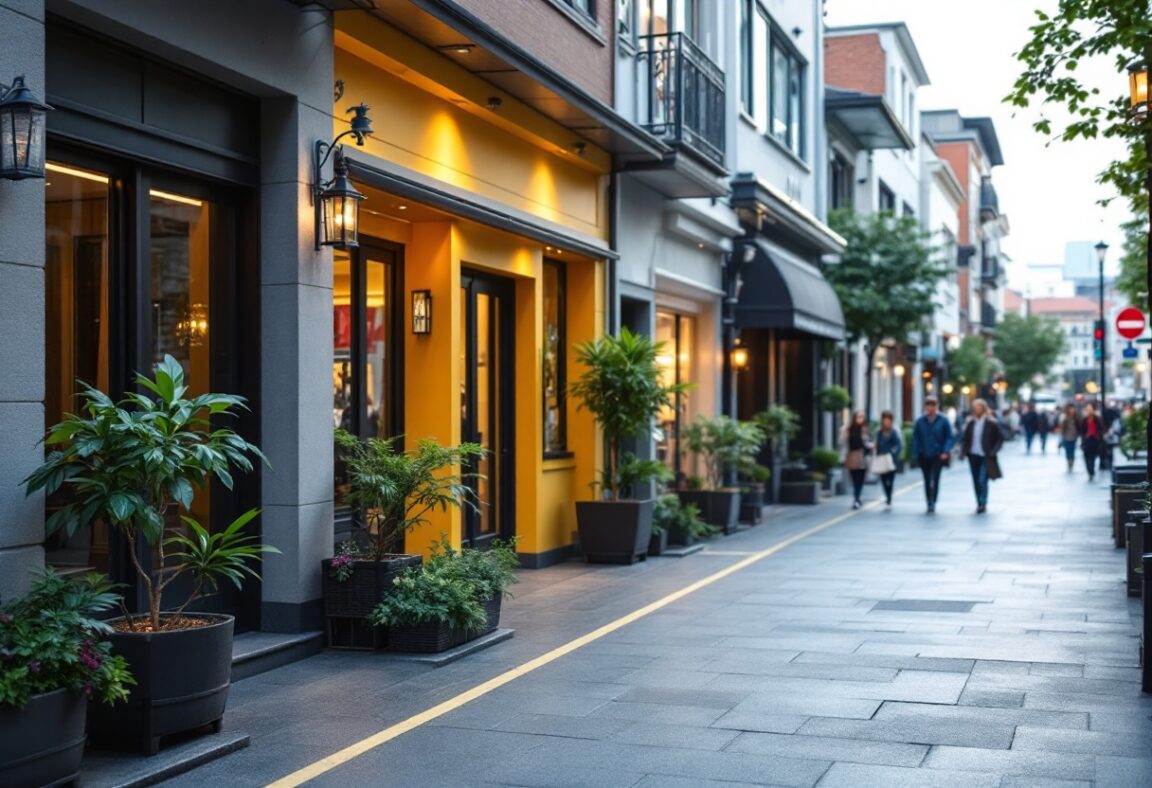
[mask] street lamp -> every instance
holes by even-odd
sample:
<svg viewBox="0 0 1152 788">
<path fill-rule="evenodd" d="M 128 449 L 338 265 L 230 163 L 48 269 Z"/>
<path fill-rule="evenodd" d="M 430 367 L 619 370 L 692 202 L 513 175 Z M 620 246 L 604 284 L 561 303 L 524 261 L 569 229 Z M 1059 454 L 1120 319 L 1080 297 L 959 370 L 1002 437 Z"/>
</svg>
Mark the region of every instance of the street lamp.
<svg viewBox="0 0 1152 788">
<path fill-rule="evenodd" d="M 1135 119 L 1142 120 L 1147 116 L 1148 106 L 1148 66 L 1146 62 L 1140 61 L 1128 66 L 1129 80 L 1131 113 Z"/>
<path fill-rule="evenodd" d="M 45 113 L 53 108 L 41 101 L 25 84 L 23 76 L 17 76 L 9 87 L 0 84 L 0 179 L 19 180 L 30 178 L 45 178 Z"/>
<path fill-rule="evenodd" d="M 350 249 L 358 247 L 358 231 L 359 203 L 366 198 L 354 188 L 349 178 L 349 171 L 340 140 L 347 136 L 354 136 L 357 146 L 363 146 L 366 137 L 373 133 L 371 121 L 367 114 L 369 107 L 361 104 L 347 110 L 353 115 L 349 130 L 343 132 L 330 142 L 316 140 L 313 149 L 313 197 L 315 217 L 315 247 L 318 252 L 322 246 L 329 246 L 339 249 Z M 326 162 L 335 155 L 333 179 L 325 180 L 322 173 Z"/>
<path fill-rule="evenodd" d="M 1106 405 L 1106 388 L 1107 330 L 1104 301 L 1104 266 L 1108 245 L 1102 240 L 1094 246 L 1097 255 L 1099 276 L 1099 317 L 1102 330 L 1100 338 L 1100 407 L 1102 416 Z"/>
</svg>

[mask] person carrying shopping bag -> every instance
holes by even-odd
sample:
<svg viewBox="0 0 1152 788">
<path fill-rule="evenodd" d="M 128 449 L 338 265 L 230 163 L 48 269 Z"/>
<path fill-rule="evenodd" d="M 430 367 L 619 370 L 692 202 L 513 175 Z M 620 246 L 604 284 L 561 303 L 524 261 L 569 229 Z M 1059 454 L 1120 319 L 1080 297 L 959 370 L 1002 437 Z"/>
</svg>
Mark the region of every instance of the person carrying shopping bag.
<svg viewBox="0 0 1152 788">
<path fill-rule="evenodd" d="M 1079 423 L 1076 408 L 1073 404 L 1067 404 L 1059 419 L 1057 428 L 1060 433 L 1062 447 L 1064 451 L 1068 472 L 1071 473 L 1074 469 L 1076 443 L 1079 436 Z"/>
<path fill-rule="evenodd" d="M 891 507 L 895 477 L 899 460 L 903 451 L 903 439 L 900 431 L 894 427 L 894 417 L 891 411 L 885 410 L 881 416 L 881 425 L 876 437 L 876 451 L 871 463 L 870 471 L 879 478 L 885 496 L 886 506 Z"/>
<path fill-rule="evenodd" d="M 1104 443 L 1105 427 L 1104 422 L 1096 412 L 1092 403 L 1085 406 L 1084 415 L 1078 427 L 1085 464 L 1090 482 L 1094 481 L 1097 459 L 1100 455 Z"/>
<path fill-rule="evenodd" d="M 998 461 L 998 453 L 1003 444 L 1003 434 L 997 421 L 991 413 L 985 400 L 977 399 L 972 402 L 972 415 L 965 427 L 961 444 L 961 456 L 968 459 L 977 501 L 977 514 L 985 514 L 987 502 L 989 481 L 1002 477 Z"/>
<path fill-rule="evenodd" d="M 850 472 L 853 488 L 853 500 L 852 509 L 859 509 L 862 505 L 861 496 L 867 468 L 867 455 L 873 448 L 871 436 L 864 412 L 858 411 L 853 414 L 851 422 L 844 429 L 841 434 L 841 456 L 844 467 Z"/>
</svg>

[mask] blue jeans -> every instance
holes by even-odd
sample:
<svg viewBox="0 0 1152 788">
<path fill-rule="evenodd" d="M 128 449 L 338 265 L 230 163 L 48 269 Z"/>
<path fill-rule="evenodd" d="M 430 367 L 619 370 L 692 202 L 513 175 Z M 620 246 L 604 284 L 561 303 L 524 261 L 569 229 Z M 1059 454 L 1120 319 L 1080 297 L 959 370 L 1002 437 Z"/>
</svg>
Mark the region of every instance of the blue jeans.
<svg viewBox="0 0 1152 788">
<path fill-rule="evenodd" d="M 939 456 L 922 457 L 917 458 L 923 475 L 926 500 L 929 506 L 934 507 L 938 496 L 939 484 L 943 463 Z"/>
<path fill-rule="evenodd" d="M 1070 464 L 1074 461 L 1075 457 L 1076 439 L 1069 440 L 1065 439 L 1062 442 L 1062 446 L 1067 460 Z"/>
<path fill-rule="evenodd" d="M 968 458 L 974 486 L 975 495 L 979 506 L 985 506 L 987 503 L 988 491 L 988 478 L 987 467 L 984 456 L 978 455 L 969 455 Z"/>
</svg>

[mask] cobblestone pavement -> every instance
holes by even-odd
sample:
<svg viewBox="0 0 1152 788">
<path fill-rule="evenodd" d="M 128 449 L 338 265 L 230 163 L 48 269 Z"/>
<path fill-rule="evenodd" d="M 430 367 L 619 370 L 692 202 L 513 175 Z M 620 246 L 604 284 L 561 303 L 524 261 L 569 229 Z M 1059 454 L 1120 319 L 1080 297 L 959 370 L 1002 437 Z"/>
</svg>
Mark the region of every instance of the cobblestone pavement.
<svg viewBox="0 0 1152 788">
<path fill-rule="evenodd" d="M 958 465 L 945 473 L 937 515 L 928 517 L 912 473 L 898 478 L 905 489 L 891 510 L 872 506 L 317 777 L 313 785 L 681 787 L 763 785 L 808 786 L 1152 786 L 1152 700 L 1138 691 L 1138 604 L 1124 595 L 1122 556 L 1111 547 L 1107 483 L 1089 484 L 1081 468 L 1070 476 L 1053 454 L 1024 456 L 1019 445 L 1007 445 L 1003 462 L 1006 478 L 993 484 L 988 514 L 977 517 L 967 470 Z M 278 778 L 456 695 L 502 672 L 847 510 L 849 500 L 843 496 L 820 506 L 776 510 L 764 525 L 712 543 L 707 552 L 682 559 L 660 558 L 632 567 L 590 567 L 576 563 L 525 574 L 502 624 L 517 629 L 513 640 L 441 669 L 385 661 L 378 654 L 328 653 L 236 684 L 225 725 L 252 733 L 251 747 L 168 783 L 172 785 L 259 785 Z"/>
</svg>

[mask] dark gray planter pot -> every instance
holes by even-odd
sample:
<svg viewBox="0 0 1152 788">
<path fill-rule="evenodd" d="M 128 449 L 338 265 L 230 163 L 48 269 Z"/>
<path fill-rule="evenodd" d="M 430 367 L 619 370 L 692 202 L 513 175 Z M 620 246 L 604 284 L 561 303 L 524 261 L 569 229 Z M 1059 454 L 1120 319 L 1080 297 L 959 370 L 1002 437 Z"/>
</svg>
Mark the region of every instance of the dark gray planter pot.
<svg viewBox="0 0 1152 788">
<path fill-rule="evenodd" d="M 330 559 L 322 560 L 322 574 L 328 648 L 363 650 L 375 650 L 387 646 L 387 629 L 370 624 L 367 617 L 392 587 L 394 579 L 411 567 L 420 565 L 423 559 L 422 555 L 392 555 L 379 561 L 367 560 L 355 560 L 352 565 L 352 576 L 343 583 L 333 576 Z"/>
<path fill-rule="evenodd" d="M 653 533 L 650 538 L 648 548 L 648 556 L 661 556 L 668 546 L 669 536 L 668 530 L 662 530 L 659 534 Z"/>
<path fill-rule="evenodd" d="M 740 512 L 741 500 L 741 493 L 739 489 L 729 490 L 705 491 L 691 490 L 679 491 L 678 495 L 682 504 L 695 504 L 700 510 L 701 516 L 707 524 L 720 528 L 725 535 L 735 532 Z"/>
<path fill-rule="evenodd" d="M 33 696 L 27 705 L 19 710 L 0 704 L 0 786 L 54 786 L 74 781 L 78 776 L 84 748 L 87 699 L 82 693 L 62 689 Z"/>
<path fill-rule="evenodd" d="M 766 503 L 766 485 L 762 483 L 749 483 L 741 492 L 739 522 L 753 524 L 759 524 L 763 516 L 763 509 Z"/>
<path fill-rule="evenodd" d="M 651 534 L 654 500 L 639 501 L 576 501 L 577 522 L 581 548 L 587 562 L 600 563 L 621 563 L 630 564 L 647 557 L 647 550 Z"/>
<path fill-rule="evenodd" d="M 198 617 L 215 619 L 215 623 L 200 628 L 152 633 L 114 633 L 109 637 L 113 653 L 124 657 L 137 684 L 131 687 L 128 701 L 110 706 L 100 703 L 89 704 L 89 733 L 94 740 L 139 746 L 145 755 L 154 755 L 158 750 L 161 737 L 208 726 L 216 733 L 220 730 L 230 684 L 234 617 L 226 615 L 189 613 Z"/>
<path fill-rule="evenodd" d="M 819 502 L 820 494 L 820 483 L 813 481 L 799 481 L 795 482 L 782 482 L 780 489 L 780 503 L 785 504 L 814 505 Z"/>
</svg>

